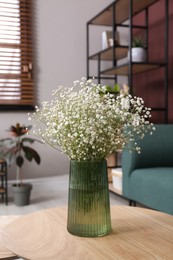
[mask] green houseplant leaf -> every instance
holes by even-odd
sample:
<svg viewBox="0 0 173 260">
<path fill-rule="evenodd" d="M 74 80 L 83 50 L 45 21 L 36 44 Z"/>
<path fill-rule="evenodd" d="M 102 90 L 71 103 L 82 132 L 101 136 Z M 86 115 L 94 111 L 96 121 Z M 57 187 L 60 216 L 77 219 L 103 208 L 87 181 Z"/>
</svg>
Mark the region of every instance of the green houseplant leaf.
<svg viewBox="0 0 173 260">
<path fill-rule="evenodd" d="M 30 147 L 27 146 L 23 146 L 23 150 L 25 154 L 25 157 L 28 161 L 32 161 L 33 158 L 37 164 L 40 164 L 41 160 L 39 155 L 35 150 Z"/>
<path fill-rule="evenodd" d="M 24 162 L 24 158 L 20 155 L 16 157 L 16 162 L 17 166 L 21 168 Z"/>
<path fill-rule="evenodd" d="M 144 48 L 145 46 L 144 41 L 142 37 L 143 36 L 137 36 L 133 38 L 132 43 L 132 47 Z"/>
</svg>

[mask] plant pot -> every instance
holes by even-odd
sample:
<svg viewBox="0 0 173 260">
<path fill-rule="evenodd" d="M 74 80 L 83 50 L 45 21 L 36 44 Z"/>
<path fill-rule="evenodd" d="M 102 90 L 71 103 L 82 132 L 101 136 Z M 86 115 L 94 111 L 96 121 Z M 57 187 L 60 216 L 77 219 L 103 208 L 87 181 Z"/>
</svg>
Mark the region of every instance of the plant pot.
<svg viewBox="0 0 173 260">
<path fill-rule="evenodd" d="M 32 186 L 31 184 L 24 184 L 20 186 L 17 186 L 15 183 L 12 187 L 13 192 L 14 200 L 15 205 L 19 206 L 23 206 L 31 204 L 30 203 L 30 197 Z"/>
<path fill-rule="evenodd" d="M 144 48 L 138 47 L 133 47 L 131 50 L 132 54 L 131 52 L 132 58 L 132 62 L 146 62 L 146 50 Z M 130 62 L 130 49 L 128 52 L 128 59 Z"/>
</svg>

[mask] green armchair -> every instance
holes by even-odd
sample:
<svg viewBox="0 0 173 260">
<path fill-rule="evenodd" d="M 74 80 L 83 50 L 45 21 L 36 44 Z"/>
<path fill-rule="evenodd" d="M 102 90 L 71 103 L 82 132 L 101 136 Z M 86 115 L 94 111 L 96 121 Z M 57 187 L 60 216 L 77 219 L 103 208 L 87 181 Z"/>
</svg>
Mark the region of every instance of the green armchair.
<svg viewBox="0 0 173 260">
<path fill-rule="evenodd" d="M 122 154 L 123 185 L 123 196 L 127 198 L 131 201 L 138 202 L 146 206 L 163 212 L 168 213 L 173 215 L 173 125 L 169 124 L 165 124 L 161 125 L 155 125 L 156 131 L 151 135 L 147 134 L 144 139 L 139 141 L 139 144 L 141 148 L 141 154 L 137 154 L 135 151 L 131 153 L 125 149 Z"/>
</svg>

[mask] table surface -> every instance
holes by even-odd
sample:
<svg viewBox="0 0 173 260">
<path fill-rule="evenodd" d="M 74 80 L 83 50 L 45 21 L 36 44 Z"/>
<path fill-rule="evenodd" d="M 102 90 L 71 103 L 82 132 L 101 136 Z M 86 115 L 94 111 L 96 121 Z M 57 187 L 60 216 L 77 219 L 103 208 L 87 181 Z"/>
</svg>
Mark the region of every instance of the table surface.
<svg viewBox="0 0 173 260">
<path fill-rule="evenodd" d="M 67 208 L 56 208 L 40 211 L 20 217 L 4 227 L 1 233 L 1 237 L 4 245 L 6 247 L 17 255 L 27 259 L 38 260 L 52 260 L 56 259 L 61 260 L 70 259 L 94 260 L 137 259 L 173 259 L 173 216 L 152 210 L 136 207 L 118 206 L 111 207 L 112 231 L 108 236 L 93 238 L 85 238 L 74 236 L 68 233 L 66 229 L 66 222 Z"/>
<path fill-rule="evenodd" d="M 7 248 L 4 244 L 3 246 L 3 242 L 1 242 L 1 236 L 0 239 L 0 259 L 5 259 L 3 260 L 7 259 L 9 260 L 16 259 L 15 253 L 14 255 L 8 248 L 7 250 Z M 0 231 L 7 225 L 11 222 L 15 220 L 21 216 L 15 216 L 11 215 L 9 216 L 1 216 L 0 219 Z"/>
</svg>

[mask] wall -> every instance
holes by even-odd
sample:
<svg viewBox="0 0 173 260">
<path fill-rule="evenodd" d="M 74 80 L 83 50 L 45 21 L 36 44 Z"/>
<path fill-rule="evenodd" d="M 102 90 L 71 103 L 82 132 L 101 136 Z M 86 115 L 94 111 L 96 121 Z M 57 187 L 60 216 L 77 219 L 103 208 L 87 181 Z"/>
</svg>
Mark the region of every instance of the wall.
<svg viewBox="0 0 173 260">
<path fill-rule="evenodd" d="M 97 1 L 89 0 L 85 1 L 77 0 L 34 0 L 34 17 L 33 21 L 35 22 L 35 52 L 36 54 L 35 59 L 36 61 L 35 68 L 37 80 L 38 104 L 42 101 L 51 99 L 51 91 L 61 84 L 70 86 L 74 80 L 80 79 L 81 77 L 86 75 L 86 22 L 89 20 L 105 7 L 113 1 L 107 0 L 101 0 Z M 59 175 L 68 173 L 69 162 L 68 158 L 64 155 L 47 146 L 37 144 L 33 146 L 39 151 L 42 161 L 41 166 L 38 166 L 34 163 L 28 163 L 26 162 L 23 168 L 23 173 L 25 178 L 33 178 Z M 27 112 L 0 112 L 0 138 L 7 136 L 9 135 L 6 131 L 9 127 L 17 122 L 24 124 L 28 124 L 28 117 Z M 15 170 L 14 166 L 9 169 L 9 179 L 15 179 Z"/>
</svg>

